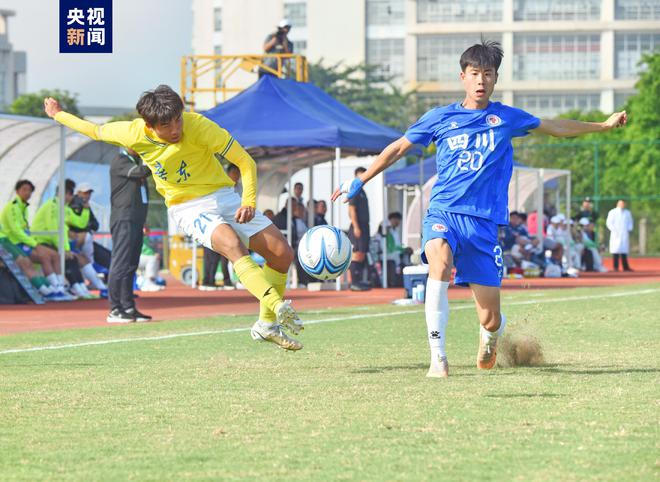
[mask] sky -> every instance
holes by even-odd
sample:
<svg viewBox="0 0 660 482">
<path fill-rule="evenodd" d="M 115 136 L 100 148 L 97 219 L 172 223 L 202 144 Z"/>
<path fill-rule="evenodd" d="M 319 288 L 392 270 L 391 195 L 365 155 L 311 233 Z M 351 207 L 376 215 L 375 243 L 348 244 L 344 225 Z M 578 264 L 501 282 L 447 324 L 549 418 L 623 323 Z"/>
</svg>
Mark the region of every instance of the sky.
<svg viewBox="0 0 660 482">
<path fill-rule="evenodd" d="M 32 92 L 45 88 L 61 88 L 77 94 L 79 106 L 133 107 L 142 92 L 163 83 L 171 85 L 175 90 L 179 91 L 180 57 L 192 53 L 192 13 L 191 0 L 113 0 L 113 54 L 59 54 L 59 0 L 0 0 L 0 9 L 14 10 L 16 15 L 9 19 L 9 40 L 15 50 L 27 52 L 27 66 L 26 91 Z"/>
</svg>

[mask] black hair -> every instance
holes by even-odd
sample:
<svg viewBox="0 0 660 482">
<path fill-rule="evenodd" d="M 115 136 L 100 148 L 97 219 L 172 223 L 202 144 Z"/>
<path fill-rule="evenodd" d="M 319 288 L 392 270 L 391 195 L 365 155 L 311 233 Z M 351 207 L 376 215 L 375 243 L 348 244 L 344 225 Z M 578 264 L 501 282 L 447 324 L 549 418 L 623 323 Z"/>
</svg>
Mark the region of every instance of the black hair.
<svg viewBox="0 0 660 482">
<path fill-rule="evenodd" d="M 22 179 L 22 180 L 17 181 L 15 185 L 15 191 L 17 191 L 22 187 L 25 185 L 29 185 L 32 191 L 36 190 L 34 184 L 30 181 L 26 179 Z"/>
<path fill-rule="evenodd" d="M 65 182 L 65 193 L 68 194 L 73 194 L 75 189 L 76 184 L 73 180 L 69 179 L 66 179 Z"/>
<path fill-rule="evenodd" d="M 468 66 L 479 68 L 493 68 L 497 73 L 503 57 L 503 51 L 500 43 L 495 41 L 486 40 L 482 37 L 481 42 L 472 46 L 463 52 L 460 58 L 460 66 L 462 71 L 465 72 Z"/>
<path fill-rule="evenodd" d="M 357 167 L 354 172 L 354 175 L 357 176 L 359 174 L 366 172 L 366 168 L 362 167 Z"/>
<path fill-rule="evenodd" d="M 397 219 L 402 220 L 402 216 L 400 212 L 393 212 L 388 215 L 388 219 Z"/>
<path fill-rule="evenodd" d="M 297 182 L 294 184 L 294 188 L 298 187 L 299 185 L 302 188 L 304 188 L 303 183 L 301 182 Z"/>
<path fill-rule="evenodd" d="M 184 105 L 180 96 L 170 87 L 166 85 L 160 85 L 154 89 L 143 93 L 137 103 L 136 109 L 140 115 L 149 125 L 153 126 L 169 122 L 178 119 L 184 109 Z"/>
</svg>

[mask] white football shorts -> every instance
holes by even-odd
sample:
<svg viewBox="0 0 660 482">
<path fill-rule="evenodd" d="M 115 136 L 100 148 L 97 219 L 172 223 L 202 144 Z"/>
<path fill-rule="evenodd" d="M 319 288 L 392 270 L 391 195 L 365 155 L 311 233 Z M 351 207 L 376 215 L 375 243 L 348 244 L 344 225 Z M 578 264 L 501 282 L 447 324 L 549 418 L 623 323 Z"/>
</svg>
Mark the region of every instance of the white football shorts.
<svg viewBox="0 0 660 482">
<path fill-rule="evenodd" d="M 221 224 L 228 224 L 234 229 L 245 246 L 249 248 L 249 239 L 272 224 L 270 220 L 257 210 L 254 217 L 250 222 L 242 224 L 235 221 L 235 215 L 241 204 L 241 198 L 232 187 L 225 187 L 205 196 L 172 206 L 167 210 L 177 224 L 179 229 L 203 246 L 212 249 L 211 236 L 215 228 Z"/>
</svg>

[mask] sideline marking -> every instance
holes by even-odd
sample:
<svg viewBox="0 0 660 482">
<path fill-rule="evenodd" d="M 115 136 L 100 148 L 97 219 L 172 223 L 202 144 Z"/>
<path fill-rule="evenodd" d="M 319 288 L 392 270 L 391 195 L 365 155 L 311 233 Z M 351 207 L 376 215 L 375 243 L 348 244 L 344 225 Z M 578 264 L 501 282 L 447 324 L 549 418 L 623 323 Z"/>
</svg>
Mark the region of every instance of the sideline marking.
<svg viewBox="0 0 660 482">
<path fill-rule="evenodd" d="M 229 328 L 231 329 L 212 330 L 155 336 L 102 340 L 93 341 L 71 344 L 38 346 L 29 348 L 12 349 L 0 351 L 0 355 L 63 349 L 102 345 L 143 341 L 155 341 L 186 337 L 245 332 L 251 328 Z M 647 289 L 643 290 L 597 295 L 589 295 L 561 298 L 530 300 L 506 303 L 506 306 L 522 306 L 527 305 L 588 300 L 617 297 L 625 297 L 659 292 L 660 289 Z M 337 321 L 344 321 L 368 318 L 396 316 L 408 314 L 423 313 L 421 309 L 381 313 L 375 313 L 327 318 L 307 321 L 304 325 L 327 323 Z M 473 309 L 472 304 L 452 307 L 452 311 L 468 309 Z"/>
</svg>

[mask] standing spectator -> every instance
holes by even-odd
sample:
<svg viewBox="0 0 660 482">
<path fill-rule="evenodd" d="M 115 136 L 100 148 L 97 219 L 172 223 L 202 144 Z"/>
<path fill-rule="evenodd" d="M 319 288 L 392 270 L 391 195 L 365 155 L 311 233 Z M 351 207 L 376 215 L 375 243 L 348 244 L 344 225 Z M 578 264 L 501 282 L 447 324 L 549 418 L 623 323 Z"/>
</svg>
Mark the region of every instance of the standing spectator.
<svg viewBox="0 0 660 482">
<path fill-rule="evenodd" d="M 295 197 L 290 197 L 291 209 L 291 239 L 286 239 L 296 253 L 300 240 L 307 230 L 306 220 L 304 217 L 304 207 L 299 203 Z M 275 226 L 284 232 L 287 230 L 287 223 L 288 211 L 287 206 L 289 198 L 278 214 L 274 217 L 273 222 Z M 294 260 L 299 283 L 306 284 L 313 280 L 302 268 L 297 256 Z"/>
<path fill-rule="evenodd" d="M 349 229 L 348 236 L 353 246 L 352 262 L 350 266 L 351 276 L 351 290 L 356 291 L 365 291 L 371 288 L 369 283 L 363 282 L 363 275 L 366 263 L 366 254 L 369 250 L 370 239 L 369 226 L 369 205 L 367 195 L 362 187 L 357 194 L 350 199 L 348 208 L 351 225 Z M 356 178 L 367 170 L 363 167 L 357 167 L 354 172 Z"/>
<path fill-rule="evenodd" d="M 138 321 L 150 321 L 151 317 L 138 311 L 135 305 L 133 290 L 135 273 L 138 268 L 143 239 L 143 227 L 146 221 L 148 206 L 148 192 L 146 178 L 149 174 L 148 168 L 143 165 L 138 153 L 133 150 L 121 147 L 116 157 L 112 160 L 110 169 L 111 205 L 110 227 L 113 245 L 112 256 L 108 284 L 110 312 L 106 320 L 110 323 L 126 323 Z"/>
<path fill-rule="evenodd" d="M 585 197 L 582 203 L 581 209 L 574 218 L 574 220 L 578 221 L 583 218 L 587 218 L 593 223 L 595 224 L 598 216 L 598 213 L 595 212 L 593 208 L 593 203 L 591 197 Z"/>
<path fill-rule="evenodd" d="M 275 32 L 268 35 L 265 40 L 263 47 L 264 53 L 269 54 L 288 54 L 293 53 L 293 44 L 288 38 L 288 34 L 291 29 L 291 22 L 286 19 L 282 19 L 279 23 Z M 268 58 L 263 61 L 265 65 L 274 71 L 278 71 L 278 62 L 276 58 Z M 259 72 L 259 77 L 266 75 L 276 75 L 272 72 L 261 68 Z M 282 65 L 288 65 L 285 60 Z"/>
<path fill-rule="evenodd" d="M 300 182 L 296 182 L 294 185 L 294 196 L 299 203 L 303 206 L 305 205 L 303 196 L 302 196 L 304 189 L 304 185 Z"/>
<path fill-rule="evenodd" d="M 314 201 L 314 207 L 315 211 L 314 220 L 314 226 L 325 225 L 329 224 L 325 218 L 327 211 L 327 204 L 323 199 L 318 201 Z"/>
<path fill-rule="evenodd" d="M 619 263 L 619 256 L 621 258 L 624 271 L 632 271 L 628 264 L 627 256 L 629 251 L 629 234 L 633 228 L 633 219 L 629 210 L 625 209 L 625 201 L 619 200 L 616 207 L 609 211 L 606 222 L 606 226 L 611 232 L 609 245 L 610 253 L 613 254 L 613 263 L 614 271 L 618 271 Z"/>
</svg>

